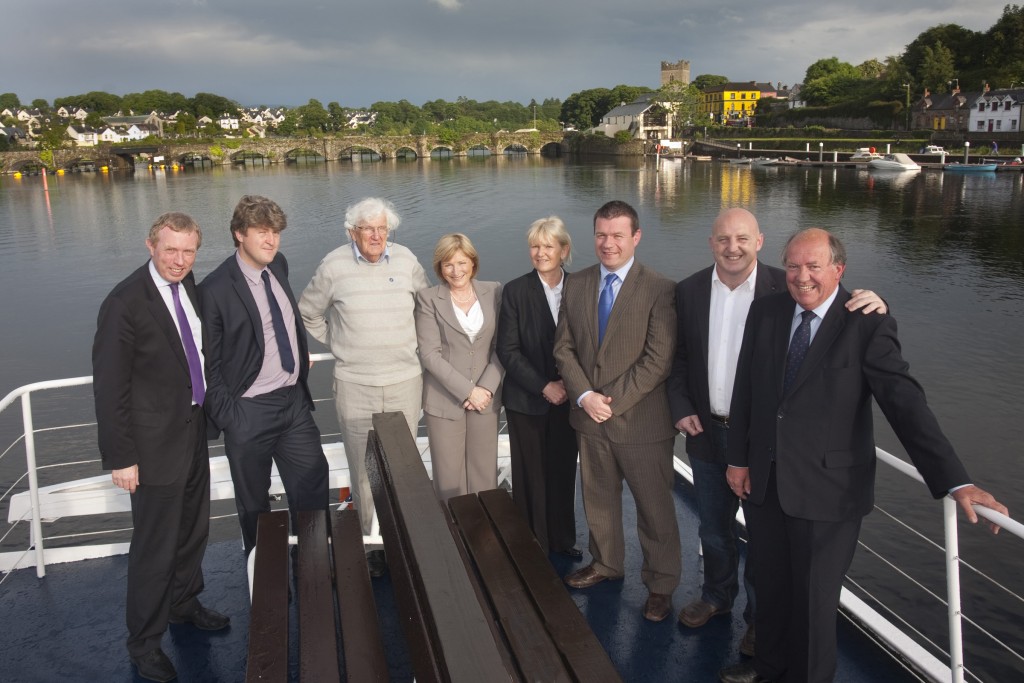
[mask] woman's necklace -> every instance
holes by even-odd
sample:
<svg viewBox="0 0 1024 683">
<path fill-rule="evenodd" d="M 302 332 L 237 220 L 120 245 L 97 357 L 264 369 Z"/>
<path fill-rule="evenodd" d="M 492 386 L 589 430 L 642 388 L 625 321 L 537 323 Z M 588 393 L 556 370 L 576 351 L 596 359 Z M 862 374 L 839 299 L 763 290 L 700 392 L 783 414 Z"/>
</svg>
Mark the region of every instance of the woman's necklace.
<svg viewBox="0 0 1024 683">
<path fill-rule="evenodd" d="M 450 290 L 451 299 L 458 304 L 467 304 L 471 302 L 475 298 L 476 294 L 474 289 L 470 288 L 469 296 L 465 298 L 461 299 L 457 297 L 454 291 Z"/>
</svg>

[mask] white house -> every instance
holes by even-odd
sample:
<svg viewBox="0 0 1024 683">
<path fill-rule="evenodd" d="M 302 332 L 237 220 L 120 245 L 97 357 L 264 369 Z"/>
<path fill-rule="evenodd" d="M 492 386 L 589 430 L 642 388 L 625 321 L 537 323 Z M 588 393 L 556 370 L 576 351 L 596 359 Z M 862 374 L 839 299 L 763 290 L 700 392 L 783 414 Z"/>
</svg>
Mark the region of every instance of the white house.
<svg viewBox="0 0 1024 683">
<path fill-rule="evenodd" d="M 228 113 L 224 113 L 219 117 L 218 124 L 222 130 L 238 130 L 240 125 L 239 119 L 237 115 L 233 115 Z"/>
<path fill-rule="evenodd" d="M 76 145 L 84 147 L 91 146 L 95 146 L 98 142 L 98 132 L 94 129 L 85 125 L 73 124 L 68 126 L 67 130 L 67 134 Z"/>
<path fill-rule="evenodd" d="M 998 133 L 1002 132 L 1015 133 L 1021 131 L 1022 121 L 1022 105 L 1024 105 L 1024 88 L 993 90 L 984 92 L 972 103 L 969 122 L 970 131 L 975 133 L 982 132 Z"/>
<path fill-rule="evenodd" d="M 644 94 L 628 105 L 624 103 L 608 112 L 603 116 L 600 124 L 592 130 L 596 132 L 601 132 L 610 137 L 621 131 L 629 131 L 634 139 L 654 140 L 671 138 L 673 115 L 669 108 L 653 100 L 654 94 Z"/>
<path fill-rule="evenodd" d="M 106 126 L 98 133 L 98 139 L 100 142 L 111 143 L 122 143 L 125 139 L 122 133 L 110 126 Z"/>
</svg>

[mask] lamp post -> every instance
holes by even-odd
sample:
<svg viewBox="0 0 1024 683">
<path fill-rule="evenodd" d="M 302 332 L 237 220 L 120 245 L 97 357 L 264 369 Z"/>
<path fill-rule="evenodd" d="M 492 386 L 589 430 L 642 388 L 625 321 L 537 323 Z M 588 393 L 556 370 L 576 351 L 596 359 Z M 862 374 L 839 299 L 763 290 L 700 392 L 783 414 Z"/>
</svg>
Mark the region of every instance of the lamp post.
<svg viewBox="0 0 1024 683">
<path fill-rule="evenodd" d="M 818 142 L 819 148 L 819 163 L 823 161 L 823 142 Z"/>
<path fill-rule="evenodd" d="M 906 88 L 906 129 L 909 133 L 910 127 L 910 83 L 905 83 L 901 85 Z"/>
</svg>

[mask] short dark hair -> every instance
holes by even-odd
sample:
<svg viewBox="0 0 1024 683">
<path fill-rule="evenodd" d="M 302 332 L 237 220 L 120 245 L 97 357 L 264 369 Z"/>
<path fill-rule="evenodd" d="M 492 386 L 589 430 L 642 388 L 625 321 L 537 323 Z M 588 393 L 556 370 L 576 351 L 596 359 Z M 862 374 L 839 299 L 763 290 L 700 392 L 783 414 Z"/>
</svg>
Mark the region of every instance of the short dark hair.
<svg viewBox="0 0 1024 683">
<path fill-rule="evenodd" d="M 596 222 L 599 218 L 609 220 L 624 216 L 626 216 L 630 219 L 631 233 L 636 234 L 639 229 L 639 220 L 637 212 L 632 206 L 625 202 L 620 200 L 613 200 L 606 203 L 595 212 L 593 223 L 596 231 Z"/>
<path fill-rule="evenodd" d="M 239 242 L 236 236 L 236 232 L 245 234 L 249 227 L 268 228 L 277 233 L 283 231 L 287 226 L 287 219 L 285 214 L 277 203 L 265 197 L 257 195 L 245 195 L 239 201 L 234 210 L 230 224 L 232 239 L 235 246 L 239 246 Z"/>
</svg>

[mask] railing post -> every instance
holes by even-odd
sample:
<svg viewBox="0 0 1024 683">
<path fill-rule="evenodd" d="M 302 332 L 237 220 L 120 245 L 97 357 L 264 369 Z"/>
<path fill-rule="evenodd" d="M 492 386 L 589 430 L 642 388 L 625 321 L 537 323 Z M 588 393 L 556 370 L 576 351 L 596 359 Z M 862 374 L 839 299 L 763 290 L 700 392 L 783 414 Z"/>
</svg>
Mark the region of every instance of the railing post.
<svg viewBox="0 0 1024 683">
<path fill-rule="evenodd" d="M 948 621 L 951 683 L 964 683 L 964 673 L 960 591 L 960 576 L 957 519 L 957 502 L 948 494 L 943 500 L 947 587 Z"/>
<path fill-rule="evenodd" d="M 39 497 L 38 475 L 36 469 L 36 458 L 31 403 L 31 392 L 27 392 L 22 395 L 23 425 L 25 442 L 27 470 L 29 484 L 30 502 L 32 510 L 31 529 L 31 540 L 35 546 L 36 566 L 36 573 L 38 578 L 43 578 L 45 574 L 44 544 L 41 523 L 41 507 Z"/>
</svg>

